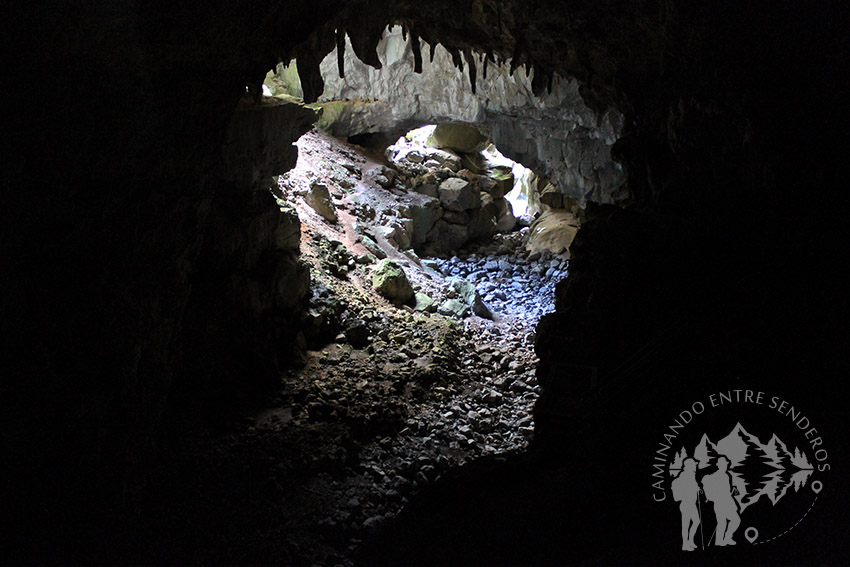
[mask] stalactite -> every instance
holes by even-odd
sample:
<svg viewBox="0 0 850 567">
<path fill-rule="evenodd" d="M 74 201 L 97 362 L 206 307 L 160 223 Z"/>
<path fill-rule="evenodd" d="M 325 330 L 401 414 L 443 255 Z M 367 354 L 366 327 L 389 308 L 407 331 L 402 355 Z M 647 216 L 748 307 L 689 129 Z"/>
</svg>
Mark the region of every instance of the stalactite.
<svg viewBox="0 0 850 567">
<path fill-rule="evenodd" d="M 454 48 L 449 49 L 452 59 L 453 63 L 462 73 L 464 70 L 464 66 L 459 49 Z"/>
<path fill-rule="evenodd" d="M 423 70 L 423 65 L 421 49 L 420 39 L 418 35 L 411 33 L 411 46 L 414 58 L 414 72 L 421 74 Z"/>
<path fill-rule="evenodd" d="M 525 50 L 525 40 L 523 35 L 519 34 L 515 43 L 513 55 L 511 59 L 511 67 L 510 72 L 512 77 L 516 68 L 520 66 Z"/>
<path fill-rule="evenodd" d="M 381 69 L 382 65 L 377 52 L 377 47 L 383 35 L 384 27 L 380 24 L 365 24 L 352 27 L 347 30 L 355 55 L 364 63 L 371 66 L 376 69 Z"/>
<path fill-rule="evenodd" d="M 532 79 L 532 90 L 535 96 L 541 97 L 547 89 L 551 92 L 551 83 L 552 73 L 538 64 L 533 69 L 534 75 Z"/>
<path fill-rule="evenodd" d="M 475 94 L 476 90 L 477 68 L 474 56 L 471 50 L 467 49 L 468 50 L 464 50 L 464 57 L 467 62 L 469 70 L 469 76 L 471 87 L 472 93 Z"/>
<path fill-rule="evenodd" d="M 303 94 L 303 98 L 306 103 L 312 103 L 317 101 L 324 89 L 324 83 L 320 69 L 319 60 L 306 50 L 297 57 L 298 67 L 297 67 Z"/>
</svg>

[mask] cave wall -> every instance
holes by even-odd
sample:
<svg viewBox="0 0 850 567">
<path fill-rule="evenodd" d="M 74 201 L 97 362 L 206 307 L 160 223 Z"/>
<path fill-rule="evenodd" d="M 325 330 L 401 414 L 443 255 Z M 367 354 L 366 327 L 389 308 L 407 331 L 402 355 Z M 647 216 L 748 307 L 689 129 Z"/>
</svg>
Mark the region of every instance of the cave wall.
<svg viewBox="0 0 850 567">
<path fill-rule="evenodd" d="M 334 9 L 330 2 L 321 10 L 284 2 L 260 11 L 223 3 L 185 4 L 178 8 L 157 3 L 103 2 L 81 6 L 17 3 L 3 8 L 3 82 L 3 205 L 0 209 L 4 258 L 2 305 L 2 444 L 4 451 L 3 515 L 14 526 L 1 537 L 6 559 L 77 561 L 74 551 L 110 548 L 106 531 L 138 506 L 146 479 L 168 434 L 166 424 L 181 415 L 210 414 L 221 400 L 237 391 L 236 402 L 266 384 L 282 359 L 285 363 L 294 342 L 283 330 L 303 290 L 306 273 L 292 251 L 276 246 L 276 232 L 284 223 L 277 202 L 257 184 L 295 165 L 293 144 L 316 117 L 297 105 L 279 108 L 238 106 L 246 87 Z M 278 25 L 291 16 L 307 27 L 282 34 Z M 34 77 L 50 75 L 49 86 Z"/>
</svg>

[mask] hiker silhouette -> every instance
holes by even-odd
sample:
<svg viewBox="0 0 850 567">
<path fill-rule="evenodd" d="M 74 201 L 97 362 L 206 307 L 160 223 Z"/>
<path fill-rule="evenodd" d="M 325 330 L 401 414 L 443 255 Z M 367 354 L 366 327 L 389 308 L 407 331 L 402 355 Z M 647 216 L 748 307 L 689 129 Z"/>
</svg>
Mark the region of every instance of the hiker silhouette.
<svg viewBox="0 0 850 567">
<path fill-rule="evenodd" d="M 682 517 L 682 549 L 688 551 L 696 549 L 694 541 L 695 534 L 700 522 L 698 503 L 700 488 L 696 480 L 696 463 L 694 459 L 688 458 L 683 461 L 683 467 L 680 473 L 671 483 L 671 489 L 675 500 L 680 502 L 680 509 Z"/>
<path fill-rule="evenodd" d="M 717 523 L 715 545 L 719 546 L 732 545 L 736 543 L 732 537 L 734 533 L 740 524 L 740 520 L 738 504 L 733 495 L 731 483 L 731 475 L 727 472 L 729 461 L 726 457 L 720 456 L 716 463 L 718 470 L 702 478 L 702 484 L 706 498 L 713 503 Z"/>
</svg>

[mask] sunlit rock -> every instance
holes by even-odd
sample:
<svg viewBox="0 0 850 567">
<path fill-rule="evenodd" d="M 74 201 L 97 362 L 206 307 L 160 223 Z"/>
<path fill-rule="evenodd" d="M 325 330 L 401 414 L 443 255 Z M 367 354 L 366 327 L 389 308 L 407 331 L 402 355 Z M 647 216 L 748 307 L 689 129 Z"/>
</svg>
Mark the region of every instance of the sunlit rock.
<svg viewBox="0 0 850 567">
<path fill-rule="evenodd" d="M 526 243 L 526 249 L 531 253 L 541 253 L 545 251 L 569 257 L 569 248 L 578 230 L 578 221 L 574 215 L 566 210 L 558 209 L 545 212 L 530 225 L 528 239 Z"/>
<path fill-rule="evenodd" d="M 448 210 L 460 212 L 479 207 L 481 203 L 480 194 L 476 187 L 467 181 L 459 178 L 449 178 L 440 184 L 438 189 L 441 204 Z"/>
<path fill-rule="evenodd" d="M 428 145 L 435 148 L 452 150 L 463 153 L 473 153 L 483 150 L 487 142 L 487 137 L 481 134 L 476 128 L 461 124 L 439 124 L 433 131 L 426 141 Z"/>
<path fill-rule="evenodd" d="M 310 191 L 304 197 L 305 202 L 314 210 L 325 219 L 332 223 L 336 223 L 338 219 L 334 206 L 332 202 L 328 188 L 324 183 L 316 182 L 311 185 Z"/>
<path fill-rule="evenodd" d="M 374 289 L 385 298 L 398 305 L 406 303 L 414 298 L 414 291 L 404 271 L 400 265 L 389 259 L 383 259 L 375 269 L 372 276 L 372 284 Z"/>
</svg>

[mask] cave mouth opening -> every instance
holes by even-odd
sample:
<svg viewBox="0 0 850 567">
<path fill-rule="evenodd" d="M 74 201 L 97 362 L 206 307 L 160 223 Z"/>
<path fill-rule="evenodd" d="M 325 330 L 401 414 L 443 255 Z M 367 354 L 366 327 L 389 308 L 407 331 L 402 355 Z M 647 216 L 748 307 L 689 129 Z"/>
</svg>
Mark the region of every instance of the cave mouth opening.
<svg viewBox="0 0 850 567">
<path fill-rule="evenodd" d="M 284 515 L 298 515 L 302 525 L 284 540 L 320 542 L 330 529 L 345 556 L 358 546 L 362 535 L 394 517 L 414 495 L 447 473 L 475 460 L 507 457 L 527 450 L 534 436 L 533 409 L 539 394 L 534 346 L 537 320 L 553 307 L 554 283 L 566 276 L 569 244 L 557 240 L 574 236 L 585 201 L 617 201 L 623 175 L 607 151 L 622 128 L 615 113 L 597 116 L 582 103 L 576 83 L 555 77 L 552 92 L 535 96 L 531 71 L 506 61 L 486 63 L 486 57 L 474 53 L 460 73 L 450 52 L 436 45 L 433 58 L 422 58 L 422 75 L 415 74 L 416 53 L 399 28 L 388 29 L 378 48 L 381 70 L 366 66 L 355 58 L 348 39 L 344 55 L 331 53 L 320 63 L 325 90 L 312 108 L 322 111 L 316 127 L 298 141 L 298 163 L 271 188 L 282 213 L 275 242 L 309 267 L 310 278 L 304 285 L 295 267 L 279 288 L 304 287 L 303 309 L 291 323 L 301 367 L 283 371 L 280 390 L 270 406 L 257 413 L 226 453 L 264 454 L 256 468 L 278 488 L 248 499 L 254 516 L 282 501 Z M 298 95 L 296 65 L 280 66 L 266 78 L 265 93 L 282 97 Z M 433 147 L 416 142 L 441 130 L 476 140 L 473 147 Z M 529 250 L 530 235 L 552 235 L 538 250 Z M 553 220 L 549 230 L 536 231 L 545 216 Z M 337 75 L 340 57 L 345 61 L 345 78 Z"/>
</svg>

